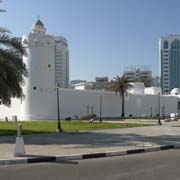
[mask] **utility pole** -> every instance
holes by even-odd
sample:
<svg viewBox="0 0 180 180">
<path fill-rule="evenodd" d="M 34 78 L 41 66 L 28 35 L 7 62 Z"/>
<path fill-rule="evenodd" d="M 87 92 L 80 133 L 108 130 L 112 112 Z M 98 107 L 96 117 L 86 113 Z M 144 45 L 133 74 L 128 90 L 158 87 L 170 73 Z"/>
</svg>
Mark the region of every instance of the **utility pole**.
<svg viewBox="0 0 180 180">
<path fill-rule="evenodd" d="M 158 124 L 161 125 L 162 125 L 160 119 L 160 92 L 158 95 Z"/>
<path fill-rule="evenodd" d="M 59 132 L 63 132 L 63 131 L 61 127 L 60 118 L 60 114 L 59 101 L 59 94 L 60 84 L 58 84 L 60 83 L 56 84 L 57 94 L 57 107 L 58 115 L 58 119 L 57 130 L 55 131 Z"/>
<path fill-rule="evenodd" d="M 99 121 L 102 122 L 102 96 L 100 96 L 100 110 Z"/>
</svg>

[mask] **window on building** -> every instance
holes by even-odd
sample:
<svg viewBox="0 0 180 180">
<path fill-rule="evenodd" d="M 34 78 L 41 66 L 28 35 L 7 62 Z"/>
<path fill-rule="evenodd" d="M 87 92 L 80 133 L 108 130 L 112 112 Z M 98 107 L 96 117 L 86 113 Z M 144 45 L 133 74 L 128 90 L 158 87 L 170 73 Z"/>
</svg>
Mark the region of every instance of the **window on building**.
<svg viewBox="0 0 180 180">
<path fill-rule="evenodd" d="M 180 47 L 180 41 L 176 39 L 177 40 L 174 40 L 171 44 L 171 49 L 179 49 Z"/>
<path fill-rule="evenodd" d="M 168 49 L 168 44 L 167 40 L 163 42 L 165 43 L 163 44 L 164 48 L 164 49 Z"/>
<path fill-rule="evenodd" d="M 164 69 L 168 69 L 168 66 L 164 66 Z"/>
<path fill-rule="evenodd" d="M 168 58 L 165 58 L 162 60 L 167 61 L 168 61 Z"/>
</svg>

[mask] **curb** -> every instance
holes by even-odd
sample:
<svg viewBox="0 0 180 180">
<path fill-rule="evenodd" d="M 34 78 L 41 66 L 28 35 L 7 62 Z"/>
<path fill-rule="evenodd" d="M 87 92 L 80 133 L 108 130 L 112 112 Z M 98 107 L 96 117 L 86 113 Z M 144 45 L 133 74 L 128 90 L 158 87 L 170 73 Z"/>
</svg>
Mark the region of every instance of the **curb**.
<svg viewBox="0 0 180 180">
<path fill-rule="evenodd" d="M 142 149 L 129 150 L 119 151 L 114 151 L 101 153 L 79 154 L 64 155 L 54 156 L 43 156 L 28 158 L 16 159 L 0 159 L 0 165 L 9 165 L 24 164 L 33 163 L 52 162 L 61 162 L 71 160 L 76 160 L 89 159 L 96 158 L 111 157 L 116 156 L 129 155 L 133 154 L 151 152 L 165 150 L 171 149 L 180 148 L 180 146 L 178 145 L 166 145 L 162 146 L 154 147 Z"/>
</svg>

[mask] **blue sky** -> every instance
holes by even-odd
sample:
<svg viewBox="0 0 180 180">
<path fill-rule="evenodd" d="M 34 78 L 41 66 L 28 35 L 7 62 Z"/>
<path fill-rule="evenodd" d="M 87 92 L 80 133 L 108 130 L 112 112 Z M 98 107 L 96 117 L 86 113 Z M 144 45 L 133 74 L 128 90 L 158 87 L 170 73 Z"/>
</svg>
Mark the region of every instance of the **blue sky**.
<svg viewBox="0 0 180 180">
<path fill-rule="evenodd" d="M 91 81 L 97 76 L 108 76 L 112 78 L 123 73 L 124 67 L 130 65 L 150 65 L 154 76 L 159 74 L 159 51 L 158 46 L 160 37 L 165 35 L 174 34 L 180 34 L 180 25 L 179 21 L 180 13 L 180 0 L 4 0 L 4 2 L 0 4 L 2 8 L 6 9 L 8 13 L 1 13 L 0 18 L 0 26 L 8 27 L 12 32 L 13 36 L 20 36 L 30 32 L 32 24 L 36 20 L 38 15 L 45 25 L 49 34 L 56 35 L 62 35 L 66 37 L 69 43 L 70 55 L 70 79 L 85 79 Z"/>
</svg>

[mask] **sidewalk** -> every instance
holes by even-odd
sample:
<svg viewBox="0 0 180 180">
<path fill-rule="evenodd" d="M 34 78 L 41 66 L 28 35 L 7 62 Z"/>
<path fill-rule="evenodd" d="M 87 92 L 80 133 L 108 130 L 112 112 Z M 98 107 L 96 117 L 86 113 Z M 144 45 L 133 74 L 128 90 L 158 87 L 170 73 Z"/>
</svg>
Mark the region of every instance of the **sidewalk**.
<svg viewBox="0 0 180 180">
<path fill-rule="evenodd" d="M 155 149 L 159 147 L 170 145 L 180 145 L 180 127 L 172 127 L 173 126 L 178 125 L 180 126 L 180 122 L 164 122 L 162 126 L 154 126 L 120 129 L 97 130 L 91 131 L 86 131 L 78 133 L 59 133 L 45 134 L 27 135 L 23 136 L 25 145 L 26 155 L 25 157 L 14 157 L 14 145 L 16 138 L 15 136 L 4 137 L 0 137 L 0 164 L 9 164 L 10 160 L 15 160 L 31 158 L 36 157 L 59 156 L 64 156 L 68 157 L 76 154 L 80 155 L 84 154 L 107 153 L 114 152 L 118 153 L 123 152 L 130 150 L 136 150 L 140 149 L 151 150 Z"/>
</svg>

